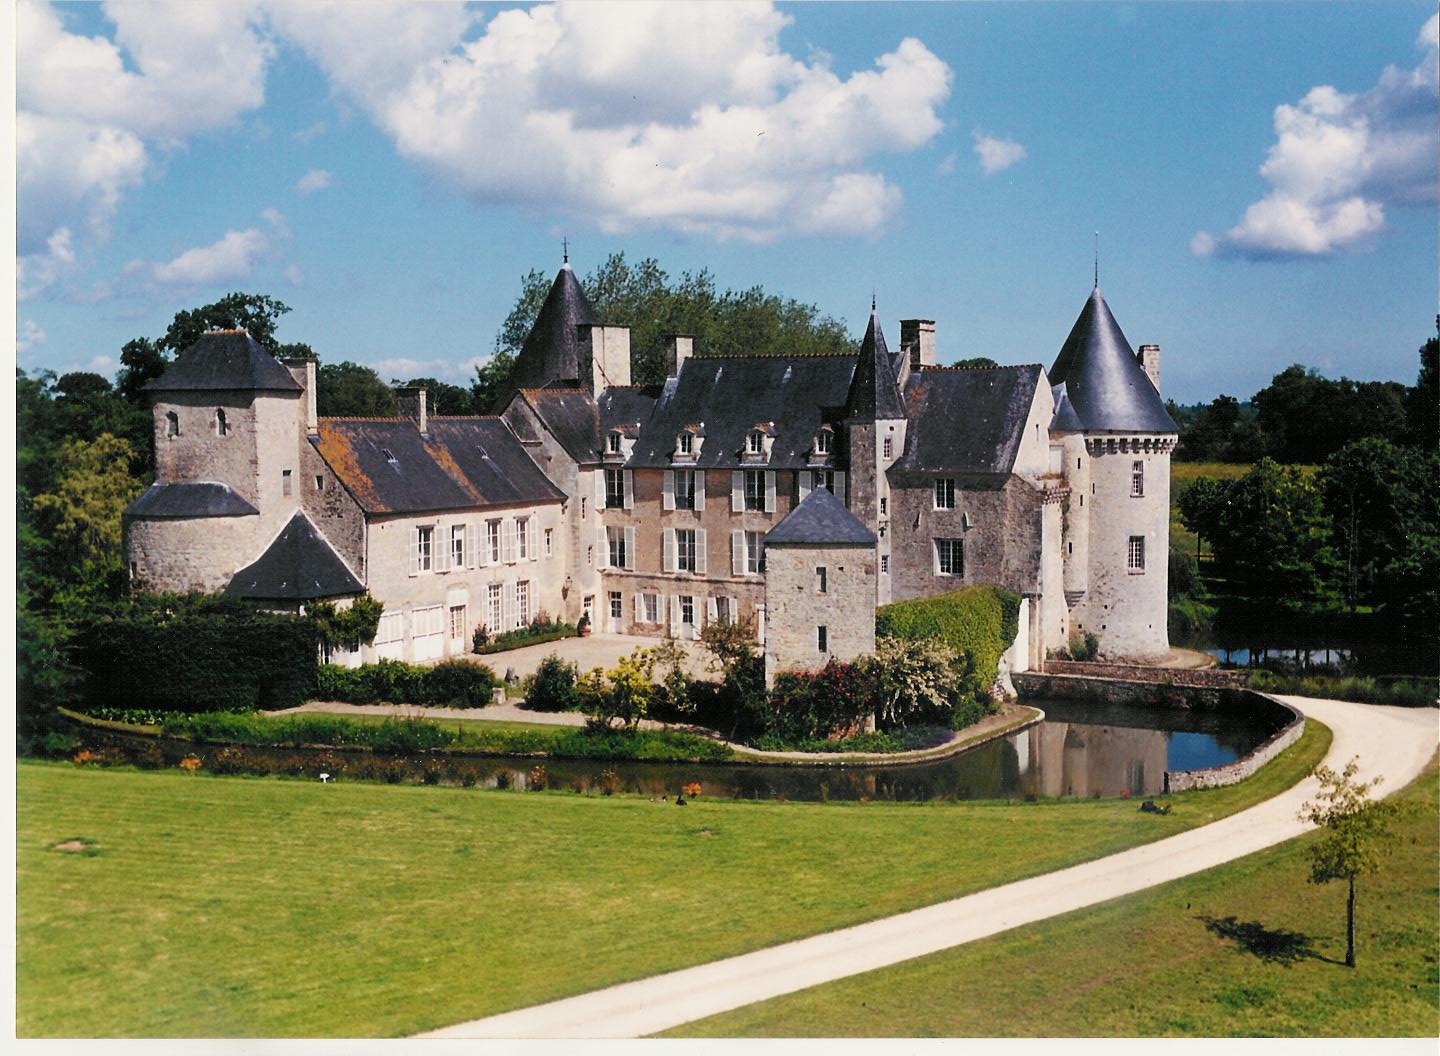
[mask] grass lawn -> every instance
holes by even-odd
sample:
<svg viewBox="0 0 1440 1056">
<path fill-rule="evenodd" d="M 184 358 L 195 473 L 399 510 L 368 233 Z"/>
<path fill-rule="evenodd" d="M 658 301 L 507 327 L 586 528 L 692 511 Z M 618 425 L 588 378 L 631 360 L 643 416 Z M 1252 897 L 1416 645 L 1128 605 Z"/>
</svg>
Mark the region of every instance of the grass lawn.
<svg viewBox="0 0 1440 1056">
<path fill-rule="evenodd" d="M 1345 885 L 1309 885 L 1305 837 L 1158 888 L 920 959 L 771 1000 L 684 1026 L 673 1033 L 689 1036 L 1403 1036 L 1434 1037 L 1440 1029 L 1436 942 L 1439 927 L 1437 772 L 1434 764 L 1400 796 L 1417 807 L 1386 859 L 1382 873 L 1357 884 L 1357 969 L 1345 969 Z"/>
<path fill-rule="evenodd" d="M 389 1036 L 410 1033 L 710 960 L 932 903 L 1162 838 L 1251 805 L 1301 778 L 1329 747 L 1329 731 L 1313 721 L 1301 741 L 1249 781 L 1231 788 L 1179 794 L 1168 817 L 1143 814 L 1127 800 L 930 805 L 758 803 L 698 800 L 683 809 L 641 798 L 245 778 L 84 768 L 22 760 L 17 769 L 17 1031 L 20 1036 Z M 52 849 L 71 839 L 90 841 L 85 854 Z"/>
</svg>

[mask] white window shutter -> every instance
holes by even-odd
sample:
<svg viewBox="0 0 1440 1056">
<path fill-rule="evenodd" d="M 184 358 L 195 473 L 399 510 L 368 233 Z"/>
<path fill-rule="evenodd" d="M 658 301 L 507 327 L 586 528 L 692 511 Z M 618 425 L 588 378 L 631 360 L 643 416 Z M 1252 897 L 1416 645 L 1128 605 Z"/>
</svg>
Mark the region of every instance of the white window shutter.
<svg viewBox="0 0 1440 1056">
<path fill-rule="evenodd" d="M 695 470 L 693 476 L 694 486 L 694 509 L 698 512 L 703 512 L 705 499 L 705 471 L 701 470 Z"/>
<path fill-rule="evenodd" d="M 625 553 L 625 563 L 624 567 L 628 570 L 633 570 L 637 567 L 636 558 L 636 531 L 634 527 L 625 527 L 624 531 Z"/>
<path fill-rule="evenodd" d="M 744 508 L 744 471 L 731 471 L 731 508 L 734 513 L 742 512 Z"/>
<path fill-rule="evenodd" d="M 696 565 L 695 570 L 697 574 L 707 574 L 707 530 L 698 528 L 695 532 Z"/>
<path fill-rule="evenodd" d="M 743 531 L 732 531 L 732 575 L 742 575 L 745 571 L 745 541 Z"/>
<path fill-rule="evenodd" d="M 707 614 L 708 622 L 713 623 L 718 620 L 718 605 L 716 597 L 711 596 L 707 598 Z"/>
<path fill-rule="evenodd" d="M 505 630 L 515 629 L 517 616 L 516 597 L 516 586 L 515 581 L 504 583 L 503 602 L 503 622 Z"/>
<path fill-rule="evenodd" d="M 419 529 L 412 526 L 409 530 L 409 550 L 408 575 L 413 577 L 419 574 Z"/>
<path fill-rule="evenodd" d="M 809 471 L 800 471 L 798 474 L 798 501 L 803 502 L 812 489 L 812 484 L 813 474 Z"/>
<path fill-rule="evenodd" d="M 764 506 L 765 512 L 774 512 L 776 507 L 776 471 L 765 471 L 765 489 Z"/>
<path fill-rule="evenodd" d="M 609 568 L 609 535 L 606 527 L 600 526 L 597 535 L 598 539 L 596 567 L 603 570 Z"/>
<path fill-rule="evenodd" d="M 634 612 L 634 621 L 637 625 L 642 622 L 643 612 L 643 602 L 641 593 L 635 593 L 633 596 Z"/>
<path fill-rule="evenodd" d="M 632 509 L 634 504 L 633 485 L 633 471 L 629 470 L 622 470 L 623 492 L 623 507 L 626 509 Z"/>
<path fill-rule="evenodd" d="M 507 564 L 514 563 L 516 545 L 515 541 L 516 527 L 514 519 L 507 518 L 501 523 L 502 545 L 502 561 Z"/>
<path fill-rule="evenodd" d="M 477 567 L 478 554 L 476 525 L 468 523 L 465 527 L 465 548 L 466 568 L 473 569 Z"/>
<path fill-rule="evenodd" d="M 673 511 L 675 507 L 675 475 L 673 470 L 664 470 L 663 474 L 662 489 L 662 509 L 666 511 Z"/>
<path fill-rule="evenodd" d="M 667 573 L 674 573 L 676 564 L 676 544 L 675 529 L 666 527 L 662 532 L 662 570 Z"/>
<path fill-rule="evenodd" d="M 733 596 L 727 597 L 728 605 L 729 617 L 732 623 L 739 624 L 739 611 L 737 605 L 737 599 Z"/>
<path fill-rule="evenodd" d="M 597 515 L 606 508 L 606 476 L 604 470 L 595 470 L 596 491 L 595 508 Z"/>
<path fill-rule="evenodd" d="M 847 503 L 847 489 L 846 473 L 837 471 L 834 475 L 836 496 L 843 506 Z"/>
<path fill-rule="evenodd" d="M 671 636 L 678 636 L 680 628 L 680 603 L 679 596 L 671 595 L 669 598 L 669 628 Z"/>
<path fill-rule="evenodd" d="M 434 546 L 439 552 L 434 555 L 434 566 L 438 572 L 448 572 L 451 566 L 450 555 L 451 540 L 450 535 L 450 526 L 437 525 L 434 532 L 435 541 Z"/>
</svg>

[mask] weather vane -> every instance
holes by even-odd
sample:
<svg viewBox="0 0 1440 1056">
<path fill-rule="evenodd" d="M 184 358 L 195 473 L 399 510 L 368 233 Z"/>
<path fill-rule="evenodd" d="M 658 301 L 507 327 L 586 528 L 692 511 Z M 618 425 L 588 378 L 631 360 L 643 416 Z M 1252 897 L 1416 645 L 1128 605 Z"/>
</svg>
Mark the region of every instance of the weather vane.
<svg viewBox="0 0 1440 1056">
<path fill-rule="evenodd" d="M 568 237 L 562 237 L 562 244 L 563 262 L 568 264 Z"/>
</svg>

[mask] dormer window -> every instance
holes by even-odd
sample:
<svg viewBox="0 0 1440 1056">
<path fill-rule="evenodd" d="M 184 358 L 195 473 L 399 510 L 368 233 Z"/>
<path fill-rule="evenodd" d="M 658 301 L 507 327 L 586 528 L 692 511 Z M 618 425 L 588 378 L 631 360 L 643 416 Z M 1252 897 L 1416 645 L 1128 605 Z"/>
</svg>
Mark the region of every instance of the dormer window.
<svg viewBox="0 0 1440 1056">
<path fill-rule="evenodd" d="M 621 433 L 617 430 L 610 433 L 607 438 L 607 451 L 613 454 L 617 454 L 621 452 Z"/>
<path fill-rule="evenodd" d="M 758 430 L 752 430 L 747 437 L 747 453 L 754 455 L 760 455 L 764 453 L 764 434 Z"/>
<path fill-rule="evenodd" d="M 694 434 L 687 432 L 682 432 L 678 438 L 677 450 L 679 454 L 690 455 L 694 453 Z"/>
<path fill-rule="evenodd" d="M 217 436 L 226 436 L 228 432 L 228 425 L 225 412 L 222 408 L 215 411 L 215 428 Z"/>
<path fill-rule="evenodd" d="M 180 426 L 177 412 L 172 411 L 166 413 L 166 437 L 175 438 L 180 436 Z"/>
<path fill-rule="evenodd" d="M 381 453 L 388 462 L 394 464 L 398 462 L 398 461 L 392 452 L 387 448 L 382 448 Z"/>
<path fill-rule="evenodd" d="M 833 440 L 833 434 L 831 430 L 827 429 L 822 429 L 817 435 L 815 441 L 815 449 L 817 454 L 824 455 L 830 455 L 832 452 Z"/>
</svg>

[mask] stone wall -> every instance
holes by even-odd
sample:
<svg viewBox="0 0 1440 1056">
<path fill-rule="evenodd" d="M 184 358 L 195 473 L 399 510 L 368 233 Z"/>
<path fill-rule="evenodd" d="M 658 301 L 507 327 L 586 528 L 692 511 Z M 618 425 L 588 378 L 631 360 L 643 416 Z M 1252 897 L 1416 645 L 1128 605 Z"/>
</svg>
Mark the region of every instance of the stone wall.
<svg viewBox="0 0 1440 1056">
<path fill-rule="evenodd" d="M 298 489 L 301 507 L 319 532 L 325 537 L 362 583 L 367 581 L 365 517 L 362 510 L 312 445 L 304 441 L 299 452 Z"/>
<path fill-rule="evenodd" d="M 1130 665 L 1050 660 L 1044 662 L 1043 671 L 1048 674 L 1077 675 L 1095 678 L 1118 679 L 1135 682 L 1158 683 L 1186 686 L 1220 688 L 1243 688 L 1245 681 L 1243 672 L 1216 669 L 1170 669 Z"/>
<path fill-rule="evenodd" d="M 259 517 L 252 515 L 245 516 L 185 519 L 126 519 L 124 526 L 124 547 L 133 589 L 156 592 L 211 592 L 223 589 L 237 571 L 255 560 L 259 552 Z"/>
<path fill-rule="evenodd" d="M 783 669 L 819 669 L 831 658 L 844 661 L 875 651 L 874 618 L 876 583 L 876 556 L 872 546 L 814 546 L 784 545 L 767 550 L 765 663 L 767 682 Z M 818 627 L 826 627 L 827 649 L 819 649 Z M 820 592 L 817 566 L 826 568 L 825 592 Z"/>
</svg>

